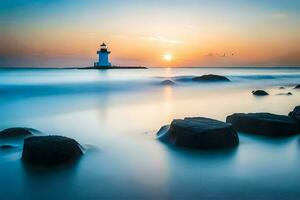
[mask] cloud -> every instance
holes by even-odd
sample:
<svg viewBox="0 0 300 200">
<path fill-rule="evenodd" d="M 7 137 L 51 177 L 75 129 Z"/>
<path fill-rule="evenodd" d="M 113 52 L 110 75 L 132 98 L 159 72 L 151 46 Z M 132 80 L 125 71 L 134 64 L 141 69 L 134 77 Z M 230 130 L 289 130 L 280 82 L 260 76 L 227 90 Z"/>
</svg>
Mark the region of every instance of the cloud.
<svg viewBox="0 0 300 200">
<path fill-rule="evenodd" d="M 140 36 L 140 38 L 146 40 L 157 41 L 167 43 L 176 44 L 181 45 L 179 44 L 184 44 L 184 42 L 182 41 L 170 39 L 165 38 L 161 36 L 153 36 L 155 37 L 149 36 L 151 37 Z"/>
<path fill-rule="evenodd" d="M 208 57 L 226 57 L 233 56 L 236 54 L 232 52 L 229 52 L 225 53 L 225 52 L 220 54 L 218 53 L 209 52 L 209 53 L 205 55 Z"/>
<path fill-rule="evenodd" d="M 289 16 L 285 13 L 275 13 L 271 15 L 272 18 L 281 19 L 287 18 Z"/>
</svg>

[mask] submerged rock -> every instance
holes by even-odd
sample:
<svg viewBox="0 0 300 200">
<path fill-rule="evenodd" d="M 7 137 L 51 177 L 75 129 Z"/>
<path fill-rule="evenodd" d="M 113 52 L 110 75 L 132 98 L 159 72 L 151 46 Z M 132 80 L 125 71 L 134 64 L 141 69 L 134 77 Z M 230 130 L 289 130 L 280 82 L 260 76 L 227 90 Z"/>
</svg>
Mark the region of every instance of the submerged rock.
<svg viewBox="0 0 300 200">
<path fill-rule="evenodd" d="M 33 137 L 29 137 L 24 140 L 24 143 L 22 155 L 22 160 L 32 164 L 47 166 L 69 163 L 79 158 L 83 153 L 79 144 L 76 140 L 61 136 L 37 136 Z"/>
<path fill-rule="evenodd" d="M 300 133 L 300 127 L 297 121 L 287 116 L 268 113 L 236 113 L 226 117 L 226 123 L 231 123 L 237 131 L 245 132 L 255 134 L 270 136 L 289 136 L 295 134 Z"/>
<path fill-rule="evenodd" d="M 292 95 L 292 93 L 290 92 L 286 92 L 288 93 L 280 93 L 276 95 Z"/>
<path fill-rule="evenodd" d="M 9 128 L 1 131 L 0 134 L 0 138 L 9 138 L 24 137 L 31 136 L 33 131 L 35 131 L 34 129 L 26 128 L 22 128 L 16 127 L 18 128 Z"/>
<path fill-rule="evenodd" d="M 210 74 L 208 75 L 204 75 L 197 77 L 192 78 L 193 81 L 204 82 L 228 82 L 230 81 L 227 77 L 218 75 Z"/>
<path fill-rule="evenodd" d="M 8 144 L 2 144 L 4 145 L 0 145 L 0 149 L 5 150 L 7 150 L 15 148 L 15 146 Z"/>
<path fill-rule="evenodd" d="M 170 80 L 165 80 L 160 83 L 162 85 L 175 85 L 176 83 Z"/>
<path fill-rule="evenodd" d="M 231 124 L 227 124 L 223 122 L 216 120 L 207 118 L 199 117 L 191 118 L 177 119 L 173 120 L 170 126 L 163 126 L 157 134 L 159 140 L 168 143 L 178 146 L 193 148 L 200 148 L 204 149 L 211 148 L 223 148 L 237 146 L 239 142 L 239 139 L 237 133 L 233 128 Z"/>
<path fill-rule="evenodd" d="M 293 111 L 292 110 L 289 114 L 289 118 L 290 117 L 298 121 L 299 123 L 300 121 L 300 106 L 296 106 Z"/>
<path fill-rule="evenodd" d="M 293 88 L 296 89 L 300 89 L 300 83 L 299 85 L 297 85 Z"/>
<path fill-rule="evenodd" d="M 269 95 L 266 91 L 262 90 L 256 90 L 252 91 L 252 94 L 256 96 L 264 96 Z"/>
</svg>

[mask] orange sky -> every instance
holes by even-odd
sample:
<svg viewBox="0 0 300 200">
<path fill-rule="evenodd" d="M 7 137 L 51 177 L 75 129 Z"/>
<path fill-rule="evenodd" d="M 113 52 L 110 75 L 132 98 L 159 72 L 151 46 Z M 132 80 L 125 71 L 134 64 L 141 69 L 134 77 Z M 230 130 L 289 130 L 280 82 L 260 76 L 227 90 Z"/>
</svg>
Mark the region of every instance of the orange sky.
<svg viewBox="0 0 300 200">
<path fill-rule="evenodd" d="M 0 36 L 0 66 L 53 67 L 78 66 L 91 66 L 97 57 L 96 50 L 104 40 L 112 51 L 111 62 L 116 65 L 138 65 L 158 67 L 209 66 L 300 66 L 300 39 L 299 4 L 295 1 L 280 2 L 275 0 L 273 5 L 264 4 L 263 1 L 230 1 L 226 3 L 214 0 L 210 2 L 200 1 L 172 1 L 156 1 L 144 3 L 128 0 L 111 3 L 104 1 L 84 1 L 76 3 L 67 0 L 59 2 L 52 2 L 44 1 L 29 4 L 13 5 L 7 2 L 0 6 L 1 11 L 0 18 L 1 31 Z M 167 61 L 162 57 L 166 54 L 172 55 L 173 60 Z"/>
</svg>

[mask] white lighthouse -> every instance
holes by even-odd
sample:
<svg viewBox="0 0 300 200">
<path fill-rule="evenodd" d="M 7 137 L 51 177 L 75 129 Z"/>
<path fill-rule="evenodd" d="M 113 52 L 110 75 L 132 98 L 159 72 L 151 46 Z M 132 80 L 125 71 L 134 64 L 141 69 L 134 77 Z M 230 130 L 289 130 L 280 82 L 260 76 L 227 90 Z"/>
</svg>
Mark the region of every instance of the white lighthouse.
<svg viewBox="0 0 300 200">
<path fill-rule="evenodd" d="M 99 61 L 94 63 L 94 67 L 110 67 L 111 65 L 111 63 L 109 61 L 109 54 L 111 53 L 108 49 L 105 43 L 103 43 L 100 46 L 100 48 L 97 52 L 98 56 L 99 56 L 98 60 Z"/>
</svg>

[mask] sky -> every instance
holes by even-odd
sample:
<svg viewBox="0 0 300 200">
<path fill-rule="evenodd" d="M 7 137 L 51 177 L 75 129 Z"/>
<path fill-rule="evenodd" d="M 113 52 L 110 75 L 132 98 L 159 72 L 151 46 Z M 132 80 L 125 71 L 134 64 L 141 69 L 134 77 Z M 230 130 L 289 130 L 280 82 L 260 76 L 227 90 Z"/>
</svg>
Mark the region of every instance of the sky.
<svg viewBox="0 0 300 200">
<path fill-rule="evenodd" d="M 167 67 L 192 67 L 265 66 L 300 66 L 300 0 L 176 0 L 76 0 L 0 0 L 0 67 L 78 67 L 91 66 L 97 59 L 96 52 L 102 42 L 106 42 L 111 52 L 110 58 L 113 65 L 134 66 Z"/>
</svg>

